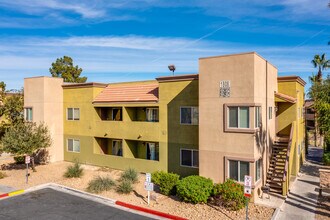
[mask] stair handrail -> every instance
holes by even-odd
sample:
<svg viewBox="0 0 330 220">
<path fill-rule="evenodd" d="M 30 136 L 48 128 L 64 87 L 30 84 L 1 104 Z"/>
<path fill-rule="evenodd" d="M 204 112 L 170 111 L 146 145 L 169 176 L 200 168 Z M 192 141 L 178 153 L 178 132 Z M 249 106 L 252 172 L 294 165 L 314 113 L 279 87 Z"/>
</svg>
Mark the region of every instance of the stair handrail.
<svg viewBox="0 0 330 220">
<path fill-rule="evenodd" d="M 293 136 L 294 130 L 294 123 L 292 123 L 291 126 L 289 141 L 288 143 L 286 157 L 285 162 L 285 166 L 283 174 L 283 182 L 285 182 L 286 181 L 289 165 L 290 152 L 292 143 Z"/>
</svg>

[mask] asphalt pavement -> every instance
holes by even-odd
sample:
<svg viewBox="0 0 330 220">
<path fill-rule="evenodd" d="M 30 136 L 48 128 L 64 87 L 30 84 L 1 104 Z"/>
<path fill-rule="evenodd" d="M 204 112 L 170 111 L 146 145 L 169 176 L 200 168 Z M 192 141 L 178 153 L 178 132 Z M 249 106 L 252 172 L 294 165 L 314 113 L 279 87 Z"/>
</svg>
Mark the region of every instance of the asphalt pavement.
<svg viewBox="0 0 330 220">
<path fill-rule="evenodd" d="M 16 196 L 7 198 L 0 201 L 0 219 L 5 219 L 14 220 L 23 219 L 28 220 L 32 219 L 45 220 L 92 220 L 96 219 L 99 220 L 105 219 L 118 220 L 143 220 L 154 219 L 147 216 L 121 209 L 112 204 L 113 205 L 108 205 L 78 196 L 68 193 L 59 191 L 49 188 L 41 189 Z"/>
</svg>

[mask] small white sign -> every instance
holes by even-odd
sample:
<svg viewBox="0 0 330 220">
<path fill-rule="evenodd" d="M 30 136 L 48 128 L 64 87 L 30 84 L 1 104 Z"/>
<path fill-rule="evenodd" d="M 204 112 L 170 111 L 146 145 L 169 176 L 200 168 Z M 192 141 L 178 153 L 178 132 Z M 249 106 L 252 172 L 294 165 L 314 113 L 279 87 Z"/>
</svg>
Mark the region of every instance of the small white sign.
<svg viewBox="0 0 330 220">
<path fill-rule="evenodd" d="M 25 163 L 28 164 L 30 163 L 30 156 L 26 156 L 25 159 Z"/>
<path fill-rule="evenodd" d="M 244 194 L 247 195 L 245 194 L 250 195 L 251 195 L 251 188 L 249 187 L 244 187 Z"/>
<path fill-rule="evenodd" d="M 146 182 L 149 182 L 150 184 L 151 180 L 151 173 L 146 173 Z"/>
<path fill-rule="evenodd" d="M 251 188 L 252 184 L 252 177 L 250 176 L 245 175 L 244 180 L 244 186 L 247 186 Z"/>
<path fill-rule="evenodd" d="M 149 191 L 153 191 L 154 189 L 154 184 L 150 182 L 145 181 L 147 182 L 144 183 L 144 186 L 145 190 Z"/>
</svg>

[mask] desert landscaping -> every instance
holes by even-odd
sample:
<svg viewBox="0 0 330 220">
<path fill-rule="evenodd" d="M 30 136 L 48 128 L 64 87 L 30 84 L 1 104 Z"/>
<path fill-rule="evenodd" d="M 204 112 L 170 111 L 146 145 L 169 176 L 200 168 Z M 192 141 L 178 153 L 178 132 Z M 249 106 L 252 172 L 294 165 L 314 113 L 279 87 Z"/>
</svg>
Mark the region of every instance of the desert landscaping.
<svg viewBox="0 0 330 220">
<path fill-rule="evenodd" d="M 68 166 L 73 164 L 69 162 L 58 162 L 45 165 L 38 165 L 36 168 L 37 172 L 33 172 L 30 168 L 29 172 L 30 174 L 28 184 L 25 183 L 25 172 L 24 165 L 20 166 L 13 166 L 12 164 L 14 161 L 9 158 L 8 160 L 2 160 L 1 162 L 2 172 L 6 174 L 7 177 L 0 179 L 0 185 L 10 186 L 16 189 L 25 189 L 42 184 L 49 183 L 55 183 L 83 191 L 87 191 L 88 183 L 94 178 L 98 176 L 106 177 L 107 176 L 115 180 L 118 180 L 122 171 L 86 165 L 82 166 L 83 170 L 83 174 L 81 178 L 66 178 L 63 176 Z M 134 184 L 134 190 L 129 194 L 118 194 L 114 189 L 97 194 L 101 196 L 144 207 L 148 207 L 155 210 L 190 219 L 245 219 L 245 208 L 238 211 L 229 211 L 224 208 L 205 204 L 193 204 L 182 202 L 175 196 L 165 196 L 156 192 L 151 192 L 151 201 L 149 207 L 147 204 L 147 192 L 144 188 L 145 174 L 139 174 L 139 179 L 138 183 Z M 275 209 L 255 205 L 251 202 L 249 205 L 249 219 L 271 219 Z"/>
</svg>

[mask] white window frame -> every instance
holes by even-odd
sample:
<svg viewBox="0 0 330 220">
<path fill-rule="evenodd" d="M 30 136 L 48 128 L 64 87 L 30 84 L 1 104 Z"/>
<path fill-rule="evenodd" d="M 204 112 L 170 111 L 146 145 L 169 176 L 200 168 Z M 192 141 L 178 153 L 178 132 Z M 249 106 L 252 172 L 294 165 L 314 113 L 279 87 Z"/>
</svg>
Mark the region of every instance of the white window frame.
<svg viewBox="0 0 330 220">
<path fill-rule="evenodd" d="M 25 107 L 24 110 L 24 117 L 25 121 L 32 122 L 33 120 L 33 108 L 31 107 Z M 28 110 L 29 111 L 30 109 L 31 113 L 31 118 L 29 118 Z"/>
<path fill-rule="evenodd" d="M 71 108 L 67 108 L 67 120 L 70 121 L 79 121 L 80 119 L 80 108 L 72 108 L 71 106 Z M 72 119 L 69 119 L 69 109 L 72 109 Z M 75 110 L 77 110 L 78 109 L 79 113 L 79 118 L 76 118 L 75 115 Z"/>
<path fill-rule="evenodd" d="M 183 125 L 198 125 L 199 123 L 199 110 L 198 106 L 180 106 L 180 124 Z M 190 108 L 192 112 L 191 117 L 191 123 L 182 123 L 182 115 L 181 113 L 183 108 Z M 197 115 L 198 113 L 197 119 L 197 123 L 194 123 L 194 113 L 193 115 L 194 109 L 197 109 Z"/>
<path fill-rule="evenodd" d="M 227 109 L 227 124 L 229 129 L 251 129 L 250 120 L 250 106 L 228 106 Z M 243 127 L 240 127 L 240 108 L 247 108 L 248 110 L 248 126 L 247 128 Z M 237 108 L 238 112 L 237 117 L 238 117 L 237 120 L 238 124 L 237 122 L 237 127 L 230 127 L 230 113 L 229 109 L 231 108 Z"/>
<path fill-rule="evenodd" d="M 79 139 L 69 138 L 67 140 L 67 151 L 69 152 L 76 153 L 80 153 L 80 147 L 81 149 L 80 144 L 80 140 Z M 74 145 L 75 141 L 79 143 L 79 151 L 75 151 L 74 149 Z M 69 140 L 72 140 L 72 145 L 73 143 L 72 150 L 72 151 L 69 150 Z"/>
<path fill-rule="evenodd" d="M 194 151 L 198 153 L 198 161 L 199 159 L 199 151 L 195 149 L 181 148 L 180 149 L 180 166 L 184 167 L 195 168 L 199 168 L 199 166 L 194 166 L 194 162 L 193 155 Z M 191 166 L 185 165 L 182 164 L 182 150 L 190 151 L 191 153 L 191 158 L 192 164 Z"/>
<path fill-rule="evenodd" d="M 147 107 L 146 110 L 146 121 L 151 122 L 159 122 L 159 112 L 159 108 L 153 108 Z M 157 110 L 158 118 L 157 117 L 158 120 L 148 120 L 148 110 Z"/>
<path fill-rule="evenodd" d="M 230 159 L 229 158 L 227 162 L 228 164 L 228 171 L 227 169 L 228 174 L 228 178 L 232 178 L 230 176 L 230 161 L 234 161 L 238 162 L 238 168 L 237 166 L 238 170 L 238 180 L 233 180 L 238 182 L 240 183 L 244 182 L 244 178 L 243 180 L 240 180 L 240 162 L 243 162 L 248 163 L 249 167 L 249 170 L 247 175 L 250 175 L 250 161 L 238 160 Z"/>
</svg>

